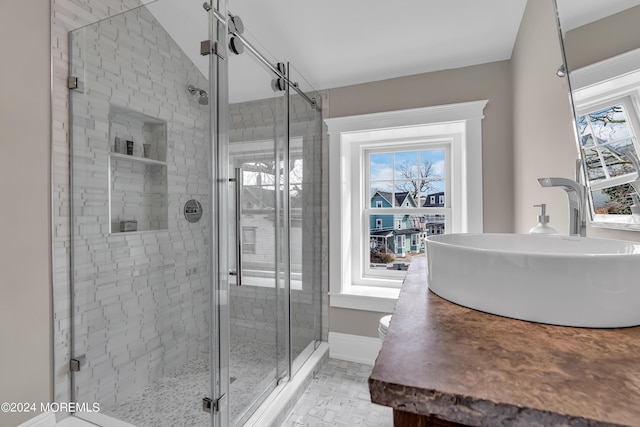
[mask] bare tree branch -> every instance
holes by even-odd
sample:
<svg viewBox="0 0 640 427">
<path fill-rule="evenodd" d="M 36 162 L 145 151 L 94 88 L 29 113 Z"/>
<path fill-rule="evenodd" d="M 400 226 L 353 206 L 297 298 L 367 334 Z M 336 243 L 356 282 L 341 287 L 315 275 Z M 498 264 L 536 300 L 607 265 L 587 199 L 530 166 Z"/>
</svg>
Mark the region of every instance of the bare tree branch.
<svg viewBox="0 0 640 427">
<path fill-rule="evenodd" d="M 417 172 L 414 164 L 413 166 L 410 162 L 405 162 L 399 166 L 398 172 L 403 180 L 396 183 L 396 188 L 404 192 L 408 192 L 418 204 L 420 201 L 419 197 L 435 190 L 435 182 L 441 181 L 441 177 L 434 177 L 435 170 L 434 163 L 425 160 L 419 167 Z"/>
</svg>

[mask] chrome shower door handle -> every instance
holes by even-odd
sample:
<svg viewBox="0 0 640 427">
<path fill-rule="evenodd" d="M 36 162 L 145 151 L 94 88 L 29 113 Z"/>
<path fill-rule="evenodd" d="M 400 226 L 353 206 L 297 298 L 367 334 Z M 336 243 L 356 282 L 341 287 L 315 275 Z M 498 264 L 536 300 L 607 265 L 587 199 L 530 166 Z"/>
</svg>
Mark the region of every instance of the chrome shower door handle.
<svg viewBox="0 0 640 427">
<path fill-rule="evenodd" d="M 235 206 L 236 216 L 235 220 L 236 238 L 236 269 L 235 273 L 237 286 L 241 286 L 243 277 L 242 258 L 242 199 L 243 179 L 242 168 L 238 167 L 235 169 L 234 178 L 236 191 L 235 192 Z"/>
</svg>

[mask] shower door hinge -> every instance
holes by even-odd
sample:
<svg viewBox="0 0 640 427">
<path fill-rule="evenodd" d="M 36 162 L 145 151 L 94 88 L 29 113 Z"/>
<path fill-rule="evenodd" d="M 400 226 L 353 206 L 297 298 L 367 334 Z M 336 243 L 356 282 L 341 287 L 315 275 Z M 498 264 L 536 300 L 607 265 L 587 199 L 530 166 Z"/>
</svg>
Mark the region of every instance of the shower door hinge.
<svg viewBox="0 0 640 427">
<path fill-rule="evenodd" d="M 203 402 L 202 409 L 203 411 L 209 413 L 215 413 L 219 412 L 222 399 L 225 397 L 225 393 L 215 400 L 215 401 L 210 398 L 207 397 L 203 398 L 202 404 Z"/>
<path fill-rule="evenodd" d="M 79 372 L 81 368 L 86 362 L 86 354 L 85 356 L 84 354 L 70 360 L 70 371 L 73 372 Z"/>
<path fill-rule="evenodd" d="M 68 89 L 75 90 L 81 93 L 84 93 L 84 86 L 83 84 L 78 78 L 74 76 L 70 76 L 69 78 L 68 76 Z"/>
<path fill-rule="evenodd" d="M 205 40 L 201 41 L 200 50 L 200 55 L 205 56 L 209 55 L 212 53 L 222 59 L 226 59 L 226 53 L 224 48 L 217 42 L 213 42 L 213 44 L 211 40 Z"/>
</svg>

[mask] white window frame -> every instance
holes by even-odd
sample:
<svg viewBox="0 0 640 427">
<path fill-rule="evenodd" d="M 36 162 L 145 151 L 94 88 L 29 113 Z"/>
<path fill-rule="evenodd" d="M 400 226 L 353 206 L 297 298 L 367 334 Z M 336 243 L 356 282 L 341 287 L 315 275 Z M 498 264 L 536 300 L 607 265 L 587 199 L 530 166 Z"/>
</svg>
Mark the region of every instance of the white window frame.
<svg viewBox="0 0 640 427">
<path fill-rule="evenodd" d="M 636 49 L 574 71 L 571 73 L 572 97 L 575 111 L 577 115 L 583 115 L 585 111 L 597 109 L 598 105 L 626 103 L 625 107 L 629 113 L 630 125 L 635 133 L 640 126 L 634 114 L 640 112 L 640 50 Z M 634 223 L 631 215 L 614 215 L 594 214 L 591 190 L 596 190 L 629 182 L 634 177 L 630 174 L 600 182 L 597 181 L 589 184 L 589 190 L 590 220 L 595 226 L 640 231 L 640 225 Z M 636 151 L 640 152 L 637 138 L 635 141 Z M 576 137 L 578 153 L 582 150 Z"/>
<path fill-rule="evenodd" d="M 376 218 L 376 229 L 380 230 L 382 229 L 383 221 L 381 218 Z"/>
<path fill-rule="evenodd" d="M 451 232 L 483 232 L 482 197 L 482 119 L 487 100 L 370 114 L 326 119 L 329 136 L 329 229 L 330 247 L 329 252 L 330 274 L 330 306 L 392 313 L 402 280 L 386 279 L 365 279 L 360 262 L 354 262 L 363 248 L 361 227 L 352 227 L 353 214 L 360 220 L 362 197 L 357 197 L 354 192 L 364 192 L 362 172 L 364 168 L 363 147 L 368 144 L 379 144 L 384 141 L 401 141 L 440 138 L 451 142 L 451 183 L 454 195 L 450 201 L 453 210 Z"/>
<path fill-rule="evenodd" d="M 382 208 L 382 201 L 378 200 L 376 202 L 376 208 Z"/>
</svg>

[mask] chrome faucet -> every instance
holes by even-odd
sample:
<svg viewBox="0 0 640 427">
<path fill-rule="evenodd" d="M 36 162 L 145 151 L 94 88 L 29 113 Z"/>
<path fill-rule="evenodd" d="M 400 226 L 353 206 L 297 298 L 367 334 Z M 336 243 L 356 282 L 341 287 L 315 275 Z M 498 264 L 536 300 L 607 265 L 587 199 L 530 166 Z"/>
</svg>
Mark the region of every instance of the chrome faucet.
<svg viewBox="0 0 640 427">
<path fill-rule="evenodd" d="M 538 178 L 539 185 L 543 187 L 561 187 L 566 191 L 569 201 L 570 226 L 569 235 L 586 236 L 586 187 L 576 181 L 565 178 Z"/>
</svg>

